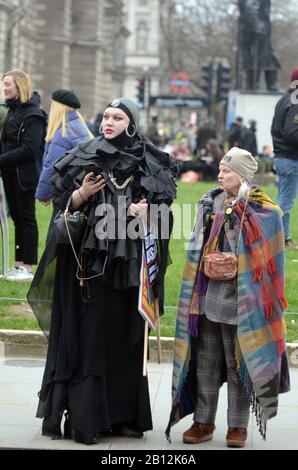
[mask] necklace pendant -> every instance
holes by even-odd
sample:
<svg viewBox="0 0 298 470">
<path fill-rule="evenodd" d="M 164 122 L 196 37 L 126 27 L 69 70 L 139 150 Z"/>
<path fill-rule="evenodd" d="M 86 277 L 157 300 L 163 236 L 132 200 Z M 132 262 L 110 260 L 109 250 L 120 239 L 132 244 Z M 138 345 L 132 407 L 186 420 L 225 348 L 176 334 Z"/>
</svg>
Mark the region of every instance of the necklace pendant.
<svg viewBox="0 0 298 470">
<path fill-rule="evenodd" d="M 132 175 L 125 180 L 122 185 L 118 185 L 112 171 L 108 173 L 110 180 L 113 185 L 117 190 L 121 190 L 125 189 L 128 185 L 128 184 L 134 180 L 134 176 Z"/>
</svg>

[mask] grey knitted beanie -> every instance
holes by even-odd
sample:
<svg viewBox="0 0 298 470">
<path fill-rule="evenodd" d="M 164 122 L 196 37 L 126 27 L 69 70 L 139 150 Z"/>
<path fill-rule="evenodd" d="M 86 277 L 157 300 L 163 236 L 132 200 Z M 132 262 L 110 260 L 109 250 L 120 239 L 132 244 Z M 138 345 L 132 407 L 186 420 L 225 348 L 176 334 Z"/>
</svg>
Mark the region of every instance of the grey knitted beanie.
<svg viewBox="0 0 298 470">
<path fill-rule="evenodd" d="M 135 102 L 128 98 L 124 97 L 122 97 L 115 99 L 109 103 L 107 107 L 119 108 L 120 109 L 126 113 L 130 120 L 135 126 L 137 131 L 139 130 L 139 110 L 138 106 Z"/>
<path fill-rule="evenodd" d="M 220 162 L 221 165 L 224 165 L 230 168 L 238 174 L 248 182 L 251 183 L 253 179 L 254 175 L 257 170 L 258 166 L 257 162 L 250 152 L 243 149 L 237 147 L 233 147 L 224 155 Z"/>
</svg>

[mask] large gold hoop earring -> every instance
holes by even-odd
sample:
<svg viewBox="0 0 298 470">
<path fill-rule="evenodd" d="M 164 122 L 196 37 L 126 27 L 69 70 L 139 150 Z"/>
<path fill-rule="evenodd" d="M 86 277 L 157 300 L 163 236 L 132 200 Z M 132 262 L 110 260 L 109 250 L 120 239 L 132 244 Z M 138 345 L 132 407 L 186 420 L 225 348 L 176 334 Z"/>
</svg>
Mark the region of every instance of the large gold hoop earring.
<svg viewBox="0 0 298 470">
<path fill-rule="evenodd" d="M 137 131 L 136 132 L 136 128 L 134 124 L 131 124 L 134 128 L 134 132 L 131 134 L 130 135 L 128 131 L 128 127 L 130 124 L 130 123 L 126 125 L 125 131 L 126 135 L 131 138 L 134 137 Z"/>
</svg>

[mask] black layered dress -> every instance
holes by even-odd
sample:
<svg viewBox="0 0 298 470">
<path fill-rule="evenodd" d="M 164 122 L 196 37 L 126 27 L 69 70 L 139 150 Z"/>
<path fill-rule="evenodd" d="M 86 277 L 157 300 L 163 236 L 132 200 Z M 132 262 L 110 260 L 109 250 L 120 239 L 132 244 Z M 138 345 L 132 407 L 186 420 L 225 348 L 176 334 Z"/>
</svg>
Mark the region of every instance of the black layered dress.
<svg viewBox="0 0 298 470">
<path fill-rule="evenodd" d="M 54 191 L 54 203 L 56 208 L 63 209 L 73 191 L 80 186 L 84 175 L 82 164 L 91 162 L 95 163 L 107 181 L 105 188 L 90 199 L 84 208 L 88 217 L 88 224 L 81 246 L 77 248 L 82 259 L 83 271 L 78 270 L 78 266 L 70 246 L 56 244 L 54 225 L 50 226 L 47 245 L 28 294 L 28 299 L 44 332 L 50 336 L 45 370 L 39 397 L 37 416 L 43 418 L 43 434 L 55 437 L 61 437 L 61 421 L 65 410 L 72 419 L 66 423 L 76 441 L 90 444 L 102 432 L 109 430 L 115 426 L 128 425 L 142 432 L 152 429 L 151 413 L 147 378 L 142 375 L 144 337 L 144 321 L 138 311 L 139 273 L 142 243 L 140 239 L 120 238 L 116 232 L 102 239 L 96 236 L 97 223 L 102 221 L 102 207 L 106 208 L 108 204 L 116 210 L 107 217 L 114 217 L 116 224 L 123 215 L 118 208 L 119 197 L 124 195 L 126 207 L 145 197 L 149 204 L 170 204 L 175 196 L 175 182 L 176 166 L 167 154 L 160 151 L 144 136 L 138 134 L 124 145 L 113 145 L 101 136 L 72 150 L 56 163 L 53 179 Z M 168 238 L 159 238 L 159 272 L 156 287 L 158 291 L 161 313 L 163 313 L 163 282 L 168 259 Z M 120 191 L 110 181 L 111 173 L 119 186 L 133 174 L 135 179 Z M 88 278 L 81 287 L 78 277 Z M 168 224 L 172 225 L 170 211 Z M 125 224 L 130 222 L 130 217 L 126 217 Z"/>
</svg>

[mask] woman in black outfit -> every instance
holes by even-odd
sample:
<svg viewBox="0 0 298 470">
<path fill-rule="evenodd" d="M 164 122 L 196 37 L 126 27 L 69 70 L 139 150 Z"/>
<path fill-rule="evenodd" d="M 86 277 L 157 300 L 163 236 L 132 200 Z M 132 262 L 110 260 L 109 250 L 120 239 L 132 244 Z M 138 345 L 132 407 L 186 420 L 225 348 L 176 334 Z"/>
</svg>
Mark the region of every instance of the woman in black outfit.
<svg viewBox="0 0 298 470">
<path fill-rule="evenodd" d="M 83 271 L 78 266 L 70 245 L 56 245 L 55 227 L 50 228 L 49 241 L 28 294 L 28 299 L 44 331 L 50 328 L 48 355 L 43 379 L 37 416 L 43 418 L 42 434 L 55 438 L 61 437 L 61 421 L 65 409 L 64 437 L 71 436 L 77 441 L 87 444 L 96 443 L 102 432 L 132 437 L 142 437 L 144 431 L 152 429 L 152 422 L 147 377 L 143 377 L 144 321 L 138 311 L 139 284 L 142 241 L 138 238 L 120 236 L 119 223 L 127 229 L 132 222 L 137 229 L 141 217 L 145 218 L 150 207 L 164 203 L 169 207 L 176 193 L 175 176 L 177 170 L 175 164 L 168 155 L 155 147 L 152 142 L 138 131 L 138 106 L 128 98 L 119 98 L 108 105 L 104 112 L 100 136 L 73 149 L 55 164 L 55 173 L 52 179 L 54 192 L 53 203 L 63 210 L 71 197 L 71 210 L 84 209 L 88 215 L 88 224 L 81 246 L 77 248 Z M 163 313 L 163 281 L 168 259 L 168 235 L 159 237 L 159 271 L 156 285 L 160 306 L 160 313 Z M 105 211 L 108 221 L 116 230 L 107 231 L 103 238 L 99 233 L 99 227 L 103 223 Z M 96 165 L 98 171 L 84 172 L 83 166 L 87 163 Z M 171 231 L 172 222 L 171 211 L 167 210 L 168 220 Z M 84 278 L 84 287 L 80 286 L 79 278 Z"/>
<path fill-rule="evenodd" d="M 32 85 L 30 77 L 24 72 L 19 70 L 12 70 L 5 73 L 3 77 L 3 90 L 8 110 L 1 135 L 0 148 L 0 168 L 9 210 L 14 223 L 15 231 L 15 267 L 6 274 L 6 279 L 10 281 L 16 281 L 33 280 L 32 265 L 37 263 L 38 231 L 35 213 L 35 193 L 41 168 L 47 119 L 46 113 L 39 108 L 40 99 L 37 93 L 32 94 Z"/>
</svg>

